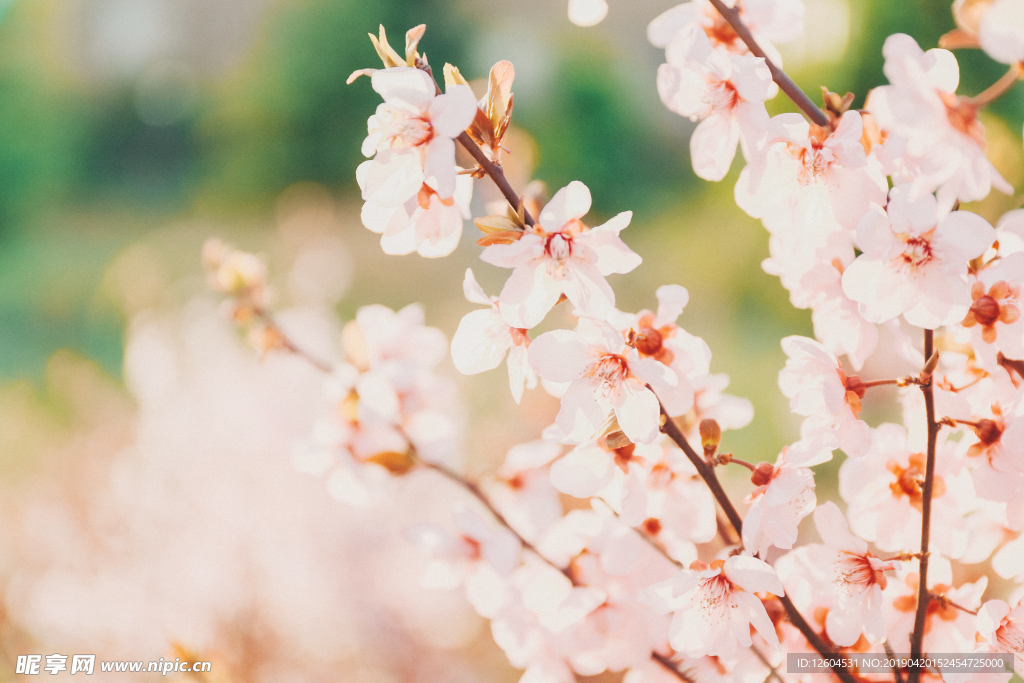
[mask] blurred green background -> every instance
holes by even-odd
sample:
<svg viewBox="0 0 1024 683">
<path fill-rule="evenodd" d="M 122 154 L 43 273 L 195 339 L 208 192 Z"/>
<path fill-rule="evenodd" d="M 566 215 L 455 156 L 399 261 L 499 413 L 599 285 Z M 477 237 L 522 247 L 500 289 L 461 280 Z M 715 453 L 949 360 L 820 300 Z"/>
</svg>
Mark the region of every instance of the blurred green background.
<svg viewBox="0 0 1024 683">
<path fill-rule="evenodd" d="M 535 141 L 536 177 L 555 189 L 576 178 L 587 183 L 595 198 L 591 224 L 628 208 L 636 216 L 623 238 L 646 260 L 643 268 L 613 280 L 623 310 L 653 306 L 656 286 L 672 282 L 688 287 L 692 302 L 680 322 L 711 344 L 714 370 L 732 375 L 731 392 L 752 398 L 758 413 L 754 426 L 731 437 L 730 449 L 768 460 L 797 432 L 776 388 L 781 336 L 811 333 L 809 312 L 792 310 L 782 286 L 759 268 L 767 253 L 767 235 L 758 223 L 736 209 L 731 192 L 739 166 L 719 185 L 697 180 L 688 161 L 688 140 L 693 124 L 665 110 L 656 96 L 655 72 L 664 55 L 646 42 L 645 25 L 674 1 L 611 2 L 609 18 L 593 29 L 570 24 L 563 1 L 227 0 L 216 3 L 162 0 L 6 0 L 0 4 L 0 362 L 1 378 L 41 383 L 47 358 L 63 347 L 95 360 L 110 376 L 119 377 L 127 311 L 110 294 L 111 263 L 131 244 L 157 244 L 175 273 L 201 277 L 197 248 L 206 235 L 227 233 L 242 249 L 262 247 L 280 193 L 297 183 L 312 182 L 328 188 L 343 209 L 344 236 L 356 257 L 355 284 L 338 310 L 343 317 L 371 301 L 397 306 L 422 299 L 430 321 L 450 334 L 467 307 L 458 288 L 466 264 L 474 264 L 484 285 L 496 292 L 503 276 L 478 263 L 471 226 L 452 261 L 380 256 L 375 237 L 360 225 L 354 174 L 367 119 L 379 101 L 365 78 L 347 87 L 344 78 L 355 69 L 379 65 L 366 34 L 384 23 L 397 45 L 407 28 L 423 22 L 429 26 L 420 48 L 435 66 L 452 61 L 468 78 L 482 78 L 497 59 L 510 59 L 517 69 L 514 124 Z M 821 87 L 856 93 L 859 107 L 868 88 L 883 83 L 881 45 L 889 32 L 910 32 L 926 50 L 954 25 L 948 0 L 809 0 L 805 38 L 782 49 L 787 69 L 816 100 Z M 986 115 L 992 159 L 1011 183 L 1019 188 L 1024 88 L 1017 88 Z M 962 92 L 973 95 L 998 78 L 1005 68 L 976 51 L 960 51 Z M 976 208 L 992 220 L 1020 199 L 995 196 Z M 482 398 L 488 384 L 468 383 L 469 394 Z M 771 103 L 773 113 L 793 109 L 781 96 Z"/>
</svg>

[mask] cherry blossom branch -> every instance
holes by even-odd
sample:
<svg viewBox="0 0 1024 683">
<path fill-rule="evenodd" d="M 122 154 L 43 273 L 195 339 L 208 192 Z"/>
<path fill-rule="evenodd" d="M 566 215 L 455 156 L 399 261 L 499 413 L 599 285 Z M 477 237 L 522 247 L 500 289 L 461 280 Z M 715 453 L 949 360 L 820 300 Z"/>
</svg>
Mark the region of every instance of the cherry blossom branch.
<svg viewBox="0 0 1024 683">
<path fill-rule="evenodd" d="M 896 659 L 894 651 L 888 641 L 884 641 L 883 646 L 886 654 L 893 663 L 891 668 L 895 679 L 895 683 L 905 683 L 900 670 L 895 663 Z"/>
<path fill-rule="evenodd" d="M 816 106 L 804 91 L 780 68 L 769 58 L 757 43 L 747 26 L 743 23 L 735 9 L 729 7 L 721 0 L 710 0 L 711 3 L 733 29 L 754 56 L 763 58 L 771 73 L 774 81 L 779 87 L 804 113 L 815 124 L 822 127 L 829 127 L 829 121 L 824 112 Z"/>
<path fill-rule="evenodd" d="M 929 359 L 923 372 L 921 388 L 924 396 L 927 422 L 927 450 L 925 479 L 922 489 L 922 521 L 918 595 L 914 626 L 910 636 L 911 658 L 915 659 L 921 656 L 926 614 L 932 596 L 928 589 L 929 547 L 932 497 L 933 493 L 937 435 L 940 427 L 935 418 L 934 394 L 931 379 L 931 372 L 937 359 L 934 352 L 934 331 L 926 329 L 924 333 L 924 357 Z M 907 683 L 918 683 L 922 671 L 918 665 L 909 670 Z"/>
<path fill-rule="evenodd" d="M 690 445 L 678 426 L 667 413 L 663 405 L 659 403 L 664 420 L 661 430 L 683 450 L 720 505 L 739 537 L 742 538 L 742 521 L 736 509 L 722 488 L 712 467 L 705 462 Z M 812 628 L 786 594 L 778 597 L 785 609 L 790 621 L 801 633 L 818 653 L 829 659 L 835 653 L 822 638 Z M 831 669 L 843 683 L 856 683 L 856 678 L 845 668 L 835 663 Z M 678 567 L 682 565 L 669 557 Z M 661 551 L 668 558 L 667 552 Z"/>
<path fill-rule="evenodd" d="M 1019 64 L 1013 64 L 1009 69 L 1001 78 L 988 88 L 976 96 L 966 99 L 967 103 L 977 108 L 981 108 L 989 104 L 997 99 L 1010 89 L 1014 84 L 1024 76 L 1024 72 Z"/>
<path fill-rule="evenodd" d="M 867 381 L 863 383 L 863 388 L 868 388 L 887 385 L 895 385 L 900 387 L 904 387 L 915 384 L 919 385 L 922 383 L 918 378 L 911 376 L 897 378 L 876 380 Z"/>
<path fill-rule="evenodd" d="M 726 463 L 730 463 L 740 465 L 746 468 L 752 472 L 756 470 L 756 466 L 749 462 L 731 456 Z"/>
<path fill-rule="evenodd" d="M 440 464 L 425 461 L 418 456 L 410 444 L 410 457 L 418 466 L 436 471 L 465 489 L 484 505 L 496 521 L 511 532 L 518 540 L 522 547 L 568 578 L 574 586 L 581 586 L 580 582 L 575 578 L 570 568 L 560 566 L 546 557 L 531 543 L 524 538 L 507 520 L 483 492 L 477 483 L 470 480 Z"/>
<path fill-rule="evenodd" d="M 506 178 L 500 165 L 489 160 L 483 151 L 470 137 L 464 130 L 456 139 L 477 163 L 481 170 L 488 175 L 513 209 L 519 211 L 521 199 L 515 192 Z M 535 225 L 535 220 L 524 207 L 524 222 L 530 226 Z"/>
<path fill-rule="evenodd" d="M 672 420 L 659 400 L 660 411 L 664 419 L 661 429 L 687 456 L 709 488 L 738 535 L 742 538 L 742 521 L 737 511 L 722 488 L 712 467 L 693 449 L 676 423 Z"/>
<path fill-rule="evenodd" d="M 930 593 L 930 598 L 938 602 L 942 605 L 951 607 L 971 615 L 977 616 L 979 611 L 970 609 L 958 604 L 947 597 L 936 593 Z"/>
<path fill-rule="evenodd" d="M 500 164 L 492 162 L 478 145 L 472 140 L 467 131 L 463 131 L 460 135 L 455 138 L 459 143 L 473 158 L 484 173 L 489 176 L 511 207 L 517 212 L 520 208 L 521 198 L 516 193 L 507 179 Z M 535 220 L 523 206 L 524 222 L 529 226 L 535 225 Z M 418 67 L 433 78 L 432 68 L 424 63 Z M 441 94 L 440 86 L 435 82 L 436 93 Z"/>
<path fill-rule="evenodd" d="M 664 655 L 656 651 L 652 651 L 651 658 L 680 680 L 686 683 L 694 683 L 694 680 L 685 673 L 679 669 L 669 656 Z"/>
<path fill-rule="evenodd" d="M 326 362 L 312 355 L 297 345 L 281 330 L 273 316 L 260 306 L 253 306 L 252 310 L 254 315 L 273 336 L 275 341 L 281 349 L 288 351 L 302 358 L 315 368 L 327 374 L 331 373 L 331 366 Z"/>
</svg>

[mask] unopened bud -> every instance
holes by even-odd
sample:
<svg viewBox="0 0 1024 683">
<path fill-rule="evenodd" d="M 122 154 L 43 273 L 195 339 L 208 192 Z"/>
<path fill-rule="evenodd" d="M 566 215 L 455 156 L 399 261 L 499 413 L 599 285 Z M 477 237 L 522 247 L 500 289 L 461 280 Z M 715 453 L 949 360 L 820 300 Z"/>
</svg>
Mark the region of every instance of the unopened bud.
<svg viewBox="0 0 1024 683">
<path fill-rule="evenodd" d="M 775 468 L 771 463 L 765 462 L 761 462 L 754 469 L 751 476 L 751 482 L 757 486 L 764 486 L 770 483 Z"/>
<path fill-rule="evenodd" d="M 385 451 L 376 454 L 366 459 L 367 462 L 371 462 L 380 466 L 387 470 L 391 475 L 400 476 L 405 474 L 415 466 L 415 460 L 411 457 L 409 453 L 400 453 L 396 451 Z"/>
<path fill-rule="evenodd" d="M 920 377 L 922 382 L 927 382 L 936 369 L 939 357 L 937 349 L 928 360 L 922 370 Z"/>
<path fill-rule="evenodd" d="M 705 419 L 700 422 L 699 431 L 704 452 L 705 457 L 709 458 L 713 456 L 717 449 L 721 441 L 721 429 L 718 423 L 712 419 Z"/>
</svg>

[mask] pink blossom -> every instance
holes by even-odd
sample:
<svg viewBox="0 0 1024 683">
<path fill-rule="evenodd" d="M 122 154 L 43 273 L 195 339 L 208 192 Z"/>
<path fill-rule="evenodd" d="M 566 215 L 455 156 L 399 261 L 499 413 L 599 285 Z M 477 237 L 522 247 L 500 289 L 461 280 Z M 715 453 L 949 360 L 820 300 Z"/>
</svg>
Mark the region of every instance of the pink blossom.
<svg viewBox="0 0 1024 683">
<path fill-rule="evenodd" d="M 751 552 L 765 559 L 772 546 L 782 549 L 791 549 L 797 538 L 799 521 L 812 512 L 816 504 L 814 476 L 811 470 L 806 467 L 830 459 L 830 452 L 819 453 L 816 459 L 791 461 L 789 449 L 784 449 L 773 466 L 766 463 L 760 464 L 751 478 L 756 487 L 744 501 L 751 504 L 743 524 L 743 545 Z"/>
<path fill-rule="evenodd" d="M 502 576 L 509 576 L 519 564 L 520 543 L 507 528 L 491 526 L 475 513 L 465 508 L 457 508 L 453 515 L 458 534 L 451 535 L 437 524 L 424 524 L 406 530 L 406 536 L 432 558 L 423 580 L 424 587 L 449 589 L 459 586 L 480 562 L 485 562 Z"/>
<path fill-rule="evenodd" d="M 866 542 L 850 534 L 847 522 L 837 507 L 832 502 L 825 502 L 814 511 L 814 521 L 820 535 L 827 546 L 834 551 L 833 565 L 834 569 L 833 585 L 837 596 L 836 608 L 829 611 L 826 623 L 829 638 L 836 644 L 844 647 L 853 645 L 863 633 L 869 642 L 876 643 L 885 641 L 886 631 L 882 605 L 882 591 L 888 582 L 883 572 L 895 570 L 900 564 L 881 560 L 868 552 Z"/>
<path fill-rule="evenodd" d="M 855 535 L 875 544 L 878 549 L 888 552 L 900 552 L 920 546 L 922 491 L 926 461 L 925 453 L 912 448 L 908 443 L 906 430 L 902 426 L 884 423 L 874 430 L 871 449 L 861 457 L 847 459 L 840 468 L 839 487 L 841 495 L 849 504 L 847 513 L 852 531 Z M 956 456 L 954 445 L 940 436 L 937 451 L 933 496 L 931 527 L 931 546 L 948 557 L 957 558 L 966 551 L 966 526 L 962 516 L 972 503 L 973 492 L 968 473 L 963 467 L 962 459 Z"/>
<path fill-rule="evenodd" d="M 1024 665 L 1024 605 L 1018 604 L 1012 608 L 1003 600 L 988 600 L 979 608 L 977 618 L 977 634 L 991 652 L 1005 652 L 1014 654 L 1014 663 L 1015 669 Z"/>
<path fill-rule="evenodd" d="M 577 180 L 558 191 L 540 214 L 538 223 L 518 240 L 510 244 L 497 244 L 486 247 L 481 256 L 484 261 L 493 265 L 514 269 L 500 293 L 501 313 L 511 327 L 529 329 L 537 325 L 564 294 L 574 306 L 577 314 L 600 319 L 606 318 L 614 309 L 615 296 L 605 278 L 609 274 L 631 272 L 642 260 L 622 242 L 618 235 L 630 223 L 632 212 L 623 212 L 601 226 L 589 229 L 580 220 L 591 208 L 590 190 Z"/>
<path fill-rule="evenodd" d="M 386 206 L 367 201 L 362 208 L 361 217 L 363 224 L 372 231 L 382 235 L 381 242 L 384 253 L 392 255 L 403 255 L 415 251 L 422 256 L 430 258 L 447 256 L 455 250 L 461 236 L 464 221 L 470 217 L 469 205 L 472 193 L 472 178 L 462 174 L 456 178 L 454 194 L 449 198 L 442 198 L 426 183 L 422 184 L 418 192 L 397 206 Z M 366 188 L 369 161 L 357 168 L 357 180 L 361 188 Z"/>
<path fill-rule="evenodd" d="M 734 656 L 738 646 L 747 647 L 751 645 L 751 625 L 776 651 L 780 647 L 775 628 L 762 603 L 753 593 L 762 591 L 782 596 L 783 588 L 773 569 L 766 563 L 754 557 L 738 555 L 713 562 L 710 568 L 695 562 L 691 569 L 681 570 L 673 579 L 651 586 L 646 595 L 651 604 L 661 611 L 674 613 L 669 634 L 672 648 L 686 657 L 717 656 L 729 659 Z"/>
<path fill-rule="evenodd" d="M 768 121 L 768 116 L 763 103 L 771 93 L 774 81 L 763 59 L 747 55 L 733 55 L 717 52 L 704 32 L 696 25 L 691 25 L 688 31 L 676 37 L 666 50 L 667 63 L 659 67 L 657 81 L 659 94 L 666 107 L 676 113 L 701 122 L 694 131 L 690 140 L 691 158 L 695 173 L 706 180 L 719 181 L 726 175 L 732 163 L 738 141 L 746 148 L 756 143 Z"/>
<path fill-rule="evenodd" d="M 747 54 L 749 50 L 731 27 L 708 0 L 692 0 L 665 11 L 649 23 L 647 32 L 649 41 L 656 47 L 666 47 L 681 34 L 696 26 L 703 30 L 716 49 L 736 54 Z M 792 41 L 802 33 L 804 8 L 802 0 L 748 0 L 742 3 L 726 3 L 737 10 L 742 21 L 748 26 L 758 43 L 775 63 L 781 65 L 781 59 L 773 44 Z"/>
<path fill-rule="evenodd" d="M 651 443 L 658 436 L 660 413 L 658 398 L 646 385 L 651 384 L 655 389 L 674 386 L 677 382 L 675 375 L 661 363 L 648 358 L 641 358 L 635 348 L 628 346 L 623 336 L 608 324 L 581 320 L 576 331 L 558 330 L 545 333 L 532 342 L 528 356 L 530 364 L 541 378 L 555 382 L 571 383 L 562 398 L 556 423 L 569 438 L 581 442 L 595 438 L 609 414 L 613 412 L 623 433 L 633 442 Z"/>
<path fill-rule="evenodd" d="M 785 396 L 790 399 L 790 408 L 797 414 L 808 416 L 808 423 L 814 427 L 808 435 L 812 439 L 817 431 L 828 430 L 836 434 L 840 446 L 848 456 L 862 455 L 871 445 L 871 432 L 867 424 L 858 418 L 865 389 L 863 381 L 857 376 L 847 376 L 838 360 L 817 341 L 799 336 L 792 336 L 782 339 L 782 348 L 788 357 L 785 368 L 779 373 L 779 386 Z"/>
<path fill-rule="evenodd" d="M 993 185 L 1002 192 L 1012 193 L 1012 189 L 985 156 L 985 132 L 977 116 L 978 106 L 955 96 L 959 80 L 959 68 L 954 54 L 942 49 L 922 50 L 914 39 L 904 34 L 895 34 L 888 37 L 883 47 L 885 62 L 884 71 L 891 85 L 877 87 L 869 93 L 866 107 L 887 137 L 882 150 L 896 183 L 911 182 L 912 197 L 938 190 L 938 202 L 943 212 L 950 210 L 957 199 L 964 201 L 980 200 L 988 195 Z"/>
<path fill-rule="evenodd" d="M 969 610 L 978 609 L 989 580 L 984 576 L 974 582 L 953 586 L 951 565 L 947 559 L 933 553 L 929 567 L 928 587 L 933 596 L 932 607 L 926 612 L 923 645 L 924 650 L 930 652 L 973 652 L 976 648 L 976 617 L 953 606 L 952 602 Z M 883 601 L 888 629 L 887 641 L 896 652 L 908 651 L 910 633 L 914 626 L 919 584 L 919 575 L 914 564 L 901 562 L 903 568 L 897 571 L 898 580 L 891 580 L 883 591 Z"/>
<path fill-rule="evenodd" d="M 1008 64 L 1017 64 L 1024 63 L 1024 0 L 995 0 L 987 9 L 979 22 L 978 31 L 978 40 L 983 50 L 995 60 Z"/>
<path fill-rule="evenodd" d="M 1011 359 L 1024 359 L 1024 322 L 1021 318 L 1024 301 L 1021 294 L 1021 288 L 1024 283 L 1024 253 L 1017 252 L 1008 255 L 989 265 L 978 272 L 971 288 L 971 307 L 962 322 L 963 326 L 971 329 L 971 344 L 978 352 L 987 356 L 986 366 L 995 367 L 998 352 Z"/>
<path fill-rule="evenodd" d="M 798 235 L 815 247 L 820 246 L 829 233 L 839 227 L 853 229 L 872 203 L 884 205 L 887 187 L 884 175 L 876 160 L 866 156 L 861 141 L 863 125 L 859 112 L 849 110 L 840 119 L 834 131 L 811 124 L 801 115 L 793 113 L 780 114 L 772 118 L 756 153 L 752 155 L 751 164 L 742 172 L 735 189 L 736 201 L 750 215 L 764 220 L 766 226 L 773 234 L 783 231 L 792 236 Z"/>
<path fill-rule="evenodd" d="M 611 448 L 601 439 L 577 447 L 553 464 L 550 473 L 551 484 L 560 492 L 579 498 L 601 497 L 620 517 L 627 526 L 638 526 L 647 516 L 647 490 L 645 486 L 646 475 L 644 452 L 660 455 L 661 445 L 644 446 L 633 443 L 617 448 Z"/>
<path fill-rule="evenodd" d="M 929 194 L 912 199 L 909 186 L 899 186 L 891 191 L 887 211 L 874 205 L 858 224 L 856 242 L 863 252 L 843 273 L 843 289 L 850 298 L 859 302 L 862 315 L 871 322 L 884 322 L 902 315 L 912 325 L 932 329 L 963 320 L 971 305 L 970 290 L 966 281 L 967 262 L 983 254 L 995 240 L 995 231 L 983 218 L 965 211 L 955 211 L 941 218 L 935 198 Z"/>
<path fill-rule="evenodd" d="M 468 86 L 452 85 L 444 95 L 437 95 L 434 80 L 422 70 L 411 67 L 397 67 L 374 71 L 371 79 L 373 88 L 385 99 L 368 122 L 369 134 L 362 144 L 362 153 L 368 157 L 378 155 L 364 172 L 363 199 L 385 206 L 397 206 L 416 194 L 425 182 L 443 199 L 451 198 L 456 188 L 455 149 L 454 139 L 472 122 L 477 110 L 476 98 Z"/>
<path fill-rule="evenodd" d="M 470 302 L 484 305 L 489 308 L 474 311 L 464 316 L 452 340 L 451 352 L 456 368 L 464 374 L 475 374 L 496 368 L 508 352 L 507 365 L 511 390 L 514 400 L 519 404 L 525 387 L 534 388 L 537 382 L 537 375 L 528 363 L 527 354 L 530 340 L 526 330 L 510 327 L 500 313 L 499 298 L 487 296 L 477 282 L 471 270 L 467 269 L 463 286 L 465 296 Z"/>
<path fill-rule="evenodd" d="M 663 388 L 659 396 L 667 412 L 672 416 L 684 415 L 692 409 L 694 404 L 694 392 L 691 380 L 692 375 L 708 373 L 710 365 L 711 352 L 705 341 L 687 332 L 677 325 L 676 321 L 689 299 L 688 290 L 678 285 L 664 285 L 655 290 L 659 304 L 657 314 L 645 309 L 634 315 L 616 312 L 607 320 L 615 327 L 628 337 L 632 335 L 633 345 L 641 357 L 655 360 L 670 368 L 676 375 L 678 382 L 674 387 Z"/>
</svg>

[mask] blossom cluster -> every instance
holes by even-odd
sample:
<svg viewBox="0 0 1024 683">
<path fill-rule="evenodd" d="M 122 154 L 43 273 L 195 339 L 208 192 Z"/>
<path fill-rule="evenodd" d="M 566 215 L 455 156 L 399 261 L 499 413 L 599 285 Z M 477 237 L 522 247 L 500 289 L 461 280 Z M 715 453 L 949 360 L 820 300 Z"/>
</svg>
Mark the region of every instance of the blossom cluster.
<svg viewBox="0 0 1024 683">
<path fill-rule="evenodd" d="M 628 210 L 594 226 L 588 186 L 574 180 L 542 204 L 517 198 L 501 172 L 501 152 L 512 109 L 512 65 L 496 64 L 480 101 L 456 67 L 445 65 L 443 94 L 418 46 L 424 27 L 409 30 L 404 59 L 388 45 L 384 31 L 372 39 L 385 68 L 363 71 L 384 101 L 370 118 L 357 178 L 363 197 L 362 222 L 381 236 L 385 253 L 442 256 L 455 250 L 470 210 L 472 178 L 490 177 L 511 203 L 504 214 L 479 217 L 481 261 L 510 272 L 498 295 L 487 294 L 469 268 L 463 292 L 472 305 L 448 345 L 417 308 L 363 307 L 341 336 L 345 360 L 329 369 L 328 389 L 337 409 L 295 458 L 302 469 L 330 473 L 331 489 L 354 503 L 391 489 L 412 469 L 428 469 L 462 484 L 469 496 L 452 506 L 451 525 L 422 524 L 406 533 L 430 558 L 424 582 L 434 587 L 461 587 L 526 683 L 561 683 L 607 671 L 627 671 L 625 681 L 810 679 L 778 670 L 785 652 L 1024 652 L 1023 587 L 993 599 L 983 562 L 1004 579 L 1024 582 L 1024 301 L 1024 210 L 1009 211 L 995 225 L 960 205 L 1012 189 L 988 159 L 979 111 L 1021 77 L 1024 1 L 997 0 L 976 11 L 972 25 L 958 13 L 960 47 L 975 44 L 1012 69 L 999 85 L 974 98 L 959 96 L 957 58 L 943 47 L 924 50 L 909 35 L 891 35 L 883 46 L 887 83 L 867 93 L 862 110 L 851 109 L 855 96 L 823 92 L 824 105 L 771 116 L 763 103 L 783 90 L 793 96 L 775 44 L 797 39 L 803 29 L 801 0 L 691 0 L 653 19 L 647 37 L 667 55 L 657 74 L 657 89 L 667 108 L 696 122 L 690 155 L 696 175 L 717 182 L 728 174 L 739 146 L 744 162 L 735 185 L 735 202 L 771 233 L 765 271 L 779 276 L 795 307 L 812 310 L 815 338 L 787 336 L 777 385 L 802 423 L 799 438 L 770 462 L 750 463 L 721 450 L 723 430 L 743 427 L 754 417 L 750 402 L 724 393 L 728 377 L 712 373 L 709 345 L 677 324 L 690 295 L 678 284 L 656 289 L 657 310 L 620 311 L 608 277 L 633 271 L 642 260 L 620 237 L 633 217 Z M 435 372 L 448 347 L 456 369 L 470 375 L 506 365 L 514 401 L 531 389 L 560 398 L 560 410 L 538 439 L 513 447 L 496 474 L 476 483 L 461 468 L 459 409 L 450 383 Z M 715 468 L 731 464 L 751 470 L 743 520 L 716 480 Z M 862 412 L 887 384 L 898 386 L 903 423 L 868 424 Z M 839 451 L 840 502 L 818 502 L 814 468 Z M 564 306 L 576 326 L 537 332 L 557 306 Z M 864 380 L 857 373 L 876 366 L 905 367 L 905 376 Z M 799 544 L 802 520 L 810 515 L 822 542 Z M 477 162 L 472 169 L 455 166 L 456 139 Z"/>
</svg>

